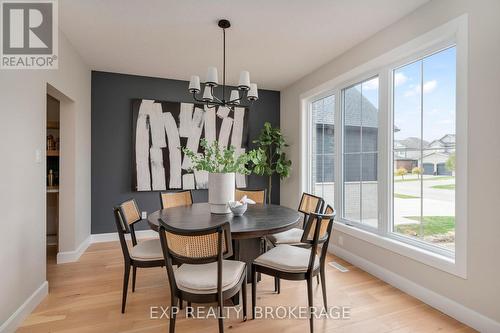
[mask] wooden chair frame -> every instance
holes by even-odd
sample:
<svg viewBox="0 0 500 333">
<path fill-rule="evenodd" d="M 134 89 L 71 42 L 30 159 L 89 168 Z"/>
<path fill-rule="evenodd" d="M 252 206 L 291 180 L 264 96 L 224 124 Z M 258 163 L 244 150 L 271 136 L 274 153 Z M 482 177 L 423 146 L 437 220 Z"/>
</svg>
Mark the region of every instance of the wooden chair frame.
<svg viewBox="0 0 500 333">
<path fill-rule="evenodd" d="M 305 227 L 304 233 L 300 242 L 310 245 L 311 253 L 309 260 L 307 271 L 298 273 L 286 272 L 260 265 L 257 263 L 252 263 L 252 317 L 255 318 L 256 294 L 256 290 L 257 282 L 256 277 L 258 273 L 274 276 L 276 282 L 276 279 L 297 280 L 307 280 L 308 301 L 310 309 L 313 305 L 313 294 L 312 285 L 313 277 L 319 275 L 321 279 L 322 290 L 324 307 L 327 308 L 327 299 L 325 279 L 325 263 L 328 246 L 332 230 L 335 212 L 331 206 L 327 206 L 332 209 L 334 213 L 328 214 L 311 213 Z M 328 218 L 328 225 L 325 236 L 320 238 L 321 221 Z M 319 261 L 319 268 L 313 269 L 318 246 L 322 244 Z M 316 220 L 313 239 L 311 240 L 307 239 L 310 231 L 315 220 Z M 313 317 L 310 313 L 310 332 L 313 333 Z"/>
<path fill-rule="evenodd" d="M 229 222 L 213 227 L 203 229 L 191 230 L 178 229 L 167 224 L 159 218 L 159 233 L 167 271 L 170 286 L 171 298 L 171 306 L 176 307 L 179 301 L 186 300 L 189 307 L 192 302 L 197 303 L 212 303 L 217 302 L 219 309 L 219 332 L 224 333 L 223 322 L 223 306 L 224 300 L 230 299 L 241 291 L 243 302 L 242 304 L 244 321 L 246 321 L 247 315 L 247 309 L 246 304 L 247 300 L 246 289 L 247 282 L 246 269 L 246 263 L 242 275 L 234 287 L 223 291 L 222 288 L 222 275 L 223 259 L 227 259 L 233 255 L 231 234 Z M 207 263 L 217 262 L 217 292 L 209 294 L 198 294 L 184 291 L 178 288 L 176 283 L 173 264 L 207 264 Z M 202 236 L 217 233 L 218 241 L 217 255 L 212 257 L 200 258 L 195 258 L 180 256 L 170 249 L 167 242 L 167 232 L 177 235 L 186 236 Z M 169 333 L 175 333 L 175 328 L 176 314 L 174 312 L 170 317 L 170 322 Z M 225 242 L 227 250 L 223 253 L 223 239 Z"/>
<path fill-rule="evenodd" d="M 307 223 L 307 221 L 311 212 L 309 212 L 302 210 L 301 209 L 302 204 L 306 197 L 310 197 L 317 198 L 318 202 L 314 210 L 314 213 L 319 213 L 321 212 L 324 205 L 324 200 L 322 197 L 318 196 L 305 192 L 303 192 L 299 205 L 297 210 L 301 213 L 304 214 L 304 217 L 302 225 L 302 229 L 304 229 Z M 276 276 L 275 281 L 275 292 L 280 293 L 280 280 Z M 303 247 L 308 248 L 312 245 L 308 244 L 305 244 L 301 245 L 296 245 Z M 275 244 L 273 244 L 269 241 L 274 248 Z M 318 283 L 320 282 L 319 277 L 318 275 Z M 267 251 L 267 244 L 265 250 Z"/>
<path fill-rule="evenodd" d="M 132 285 L 132 292 L 135 292 L 136 279 L 137 273 L 137 268 L 163 267 L 165 261 L 161 260 L 139 260 L 131 258 L 125 236 L 125 234 L 130 234 L 133 246 L 137 246 L 137 239 L 135 233 L 135 224 L 143 220 L 139 217 L 137 220 L 128 222 L 125 217 L 126 216 L 121 205 L 114 207 L 115 220 L 119 238 L 124 258 L 124 277 L 123 284 L 122 305 L 121 312 L 124 313 L 125 311 L 129 280 L 130 270 L 131 266 L 133 270 Z M 138 212 L 140 212 L 134 199 L 131 199 L 124 202 L 132 201 Z"/>
</svg>

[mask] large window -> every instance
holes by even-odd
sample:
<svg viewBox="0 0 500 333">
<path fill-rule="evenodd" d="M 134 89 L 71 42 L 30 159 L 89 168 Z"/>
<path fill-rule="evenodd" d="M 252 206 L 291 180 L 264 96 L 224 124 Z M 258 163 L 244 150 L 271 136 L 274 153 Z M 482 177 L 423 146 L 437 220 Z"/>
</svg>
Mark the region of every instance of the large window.
<svg viewBox="0 0 500 333">
<path fill-rule="evenodd" d="M 308 175 L 309 190 L 333 203 L 336 210 L 336 228 L 341 232 L 461 277 L 466 276 L 467 216 L 467 62 L 467 22 L 465 17 L 461 17 L 366 63 L 312 90 L 308 110 L 309 155 L 304 162 Z"/>
<path fill-rule="evenodd" d="M 455 211 L 456 111 L 455 105 L 456 95 L 456 47 L 450 47 L 395 69 L 392 71 L 393 111 L 393 163 L 394 167 L 393 184 L 393 231 L 397 234 L 423 241 L 453 251 L 455 247 Z"/>
<path fill-rule="evenodd" d="M 344 145 L 343 154 L 343 218 L 351 222 L 356 222 L 374 228 L 378 227 L 378 183 L 377 179 L 378 167 L 378 111 L 379 107 L 378 98 L 379 91 L 378 87 L 379 79 L 375 77 L 356 84 L 342 90 L 343 140 Z"/>
<path fill-rule="evenodd" d="M 335 111 L 334 113 L 335 97 L 332 95 L 317 100 L 312 103 L 311 112 L 311 179 L 311 192 L 316 195 L 323 197 L 326 202 L 333 205 L 334 201 L 335 164 L 335 146 L 334 133 Z"/>
</svg>

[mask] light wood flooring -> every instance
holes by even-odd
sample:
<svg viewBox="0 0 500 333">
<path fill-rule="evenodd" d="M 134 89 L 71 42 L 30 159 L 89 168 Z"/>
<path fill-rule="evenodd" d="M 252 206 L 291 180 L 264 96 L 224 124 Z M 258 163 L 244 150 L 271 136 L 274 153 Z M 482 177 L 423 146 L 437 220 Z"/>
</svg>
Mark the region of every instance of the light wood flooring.
<svg viewBox="0 0 500 333">
<path fill-rule="evenodd" d="M 129 292 L 126 313 L 120 314 L 123 271 L 123 260 L 119 242 L 92 244 L 77 263 L 56 265 L 54 256 L 49 256 L 47 272 L 49 284 L 49 294 L 17 331 L 21 333 L 56 332 L 64 333 L 87 332 L 150 332 L 168 332 L 168 319 L 150 319 L 150 306 L 168 306 L 170 298 L 165 269 L 160 268 L 138 269 L 136 293 Z M 475 332 L 470 328 L 346 262 L 332 256 L 328 260 L 335 260 L 348 268 L 349 272 L 343 273 L 331 267 L 327 267 L 327 285 L 329 306 L 350 306 L 351 318 L 347 320 L 319 319 L 315 320 L 315 332 L 354 332 L 358 333 L 409 332 Z M 273 280 L 263 275 L 263 281 L 259 283 L 257 291 L 257 304 L 263 306 L 307 306 L 307 292 L 305 282 L 282 281 L 281 295 L 273 292 Z M 308 333 L 308 320 L 294 319 L 287 320 L 271 319 L 250 320 L 243 322 L 237 318 L 225 319 L 225 331 L 247 333 L 270 332 Z M 177 317 L 176 332 L 196 333 L 201 332 L 217 332 L 217 319 L 186 319 L 183 310 Z M 315 303 L 319 308 L 322 304 L 321 287 L 314 282 L 315 288 L 314 293 Z"/>
</svg>

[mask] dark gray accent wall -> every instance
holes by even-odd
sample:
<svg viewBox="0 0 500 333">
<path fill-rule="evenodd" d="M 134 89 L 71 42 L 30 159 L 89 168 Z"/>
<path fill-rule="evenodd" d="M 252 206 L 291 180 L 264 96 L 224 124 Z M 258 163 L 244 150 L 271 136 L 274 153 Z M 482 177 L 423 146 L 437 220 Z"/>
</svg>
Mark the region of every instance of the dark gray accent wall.
<svg viewBox="0 0 500 333">
<path fill-rule="evenodd" d="M 141 210 L 149 213 L 160 208 L 159 192 L 132 192 L 132 147 L 133 143 L 132 100 L 142 98 L 178 102 L 192 102 L 192 98 L 187 90 L 188 82 L 184 81 L 93 71 L 92 76 L 92 98 L 91 105 L 92 137 L 91 141 L 92 149 L 92 185 L 92 214 L 91 230 L 92 234 L 112 232 L 116 232 L 113 214 L 113 207 L 121 202 L 135 197 Z M 259 90 L 259 100 L 255 102 L 249 113 L 249 136 L 250 142 L 255 139 L 266 121 L 271 122 L 275 127 L 280 125 L 280 95 L 279 91 Z M 254 175 L 249 175 L 248 180 L 248 188 L 265 188 L 267 183 L 265 178 Z M 206 202 L 208 197 L 208 190 L 194 190 L 193 197 L 195 202 Z M 272 203 L 279 203 L 279 178 L 273 179 Z M 137 229 L 148 229 L 147 223 L 141 223 Z"/>
</svg>

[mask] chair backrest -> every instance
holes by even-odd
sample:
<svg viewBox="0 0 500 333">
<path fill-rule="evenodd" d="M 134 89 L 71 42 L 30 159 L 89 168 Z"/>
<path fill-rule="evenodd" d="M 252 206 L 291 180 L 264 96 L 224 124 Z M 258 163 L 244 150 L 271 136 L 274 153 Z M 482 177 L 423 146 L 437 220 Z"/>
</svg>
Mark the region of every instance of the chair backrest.
<svg viewBox="0 0 500 333">
<path fill-rule="evenodd" d="M 170 208 L 174 207 L 191 205 L 193 203 L 192 194 L 191 190 L 182 190 L 184 191 L 170 192 L 161 192 L 160 195 L 161 205 L 162 209 Z"/>
<path fill-rule="evenodd" d="M 257 203 L 263 204 L 266 203 L 266 190 L 264 189 L 235 189 L 235 200 L 239 200 L 244 196 L 246 195 L 249 199 L 251 199 Z"/>
<path fill-rule="evenodd" d="M 314 269 L 315 260 L 317 253 L 318 245 L 322 244 L 322 247 L 320 257 L 320 261 L 323 265 L 325 260 L 334 220 L 335 212 L 332 207 L 327 208 L 323 214 L 315 213 L 310 213 L 301 241 L 302 243 L 311 244 L 311 251 L 308 268 L 309 273 Z M 326 211 L 334 211 L 331 213 L 326 215 Z"/>
<path fill-rule="evenodd" d="M 324 215 L 325 217 L 320 220 L 319 229 L 319 234 L 318 239 L 319 245 L 323 241 L 328 237 L 328 227 L 331 225 L 329 216 L 333 215 L 333 219 L 335 216 L 335 212 L 332 206 L 328 205 L 327 206 L 323 214 L 311 213 L 304 229 L 304 232 L 301 241 L 307 243 L 312 244 L 316 230 L 316 226 L 317 224 L 318 218 L 314 216 Z"/>
<path fill-rule="evenodd" d="M 120 211 L 122 220 L 122 228 L 126 233 L 129 232 L 129 226 L 141 220 L 141 216 L 135 199 L 130 199 L 120 204 L 118 207 Z"/>
<path fill-rule="evenodd" d="M 303 226 L 304 228 L 306 224 L 310 213 L 319 213 L 321 212 L 323 207 L 324 201 L 321 197 L 317 196 L 307 193 L 304 192 L 302 195 L 301 200 L 299 204 L 298 211 L 304 214 Z"/>
<path fill-rule="evenodd" d="M 180 229 L 172 227 L 160 220 L 159 223 L 165 232 L 159 234 L 165 237 L 165 245 L 169 256 L 177 263 L 200 264 L 208 263 L 217 261 L 219 255 L 224 259 L 230 257 L 233 253 L 230 226 L 229 222 L 216 226 L 204 229 Z M 219 254 L 219 243 L 221 251 Z"/>
</svg>

